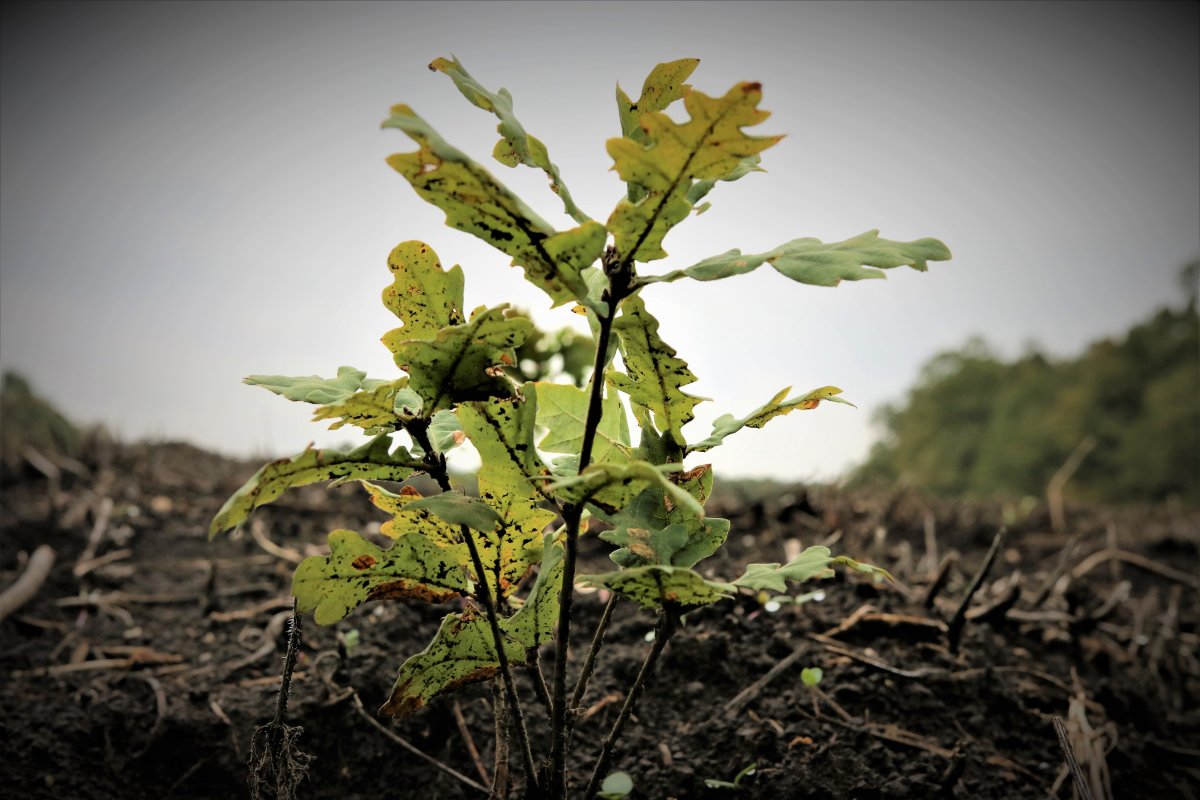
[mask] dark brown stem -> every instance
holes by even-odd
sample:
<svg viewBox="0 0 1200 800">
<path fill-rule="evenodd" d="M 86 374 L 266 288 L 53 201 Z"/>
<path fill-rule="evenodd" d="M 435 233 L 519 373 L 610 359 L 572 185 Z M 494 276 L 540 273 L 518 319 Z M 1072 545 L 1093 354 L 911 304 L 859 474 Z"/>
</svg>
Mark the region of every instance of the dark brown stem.
<svg viewBox="0 0 1200 800">
<path fill-rule="evenodd" d="M 592 800 L 595 796 L 602 780 L 605 776 L 611 763 L 614 747 L 634 709 L 646 682 L 665 646 L 676 630 L 679 617 L 679 610 L 666 605 L 661 612 L 655 628 L 655 640 L 648 654 L 612 728 L 602 744 L 602 750 L 583 796 L 585 800 Z"/>
<path fill-rule="evenodd" d="M 530 649 L 527 659 L 530 678 L 539 701 L 544 705 L 548 720 L 553 718 L 553 708 L 548 686 L 541 668 L 539 648 L 535 647 Z"/>
<path fill-rule="evenodd" d="M 293 599 L 292 608 L 291 625 L 289 631 L 288 642 L 282 670 L 273 723 L 277 730 L 281 730 L 285 722 L 292 678 L 298 655 L 302 632 L 301 617 L 297 611 L 295 598 Z"/>
<path fill-rule="evenodd" d="M 568 738 L 566 672 L 579 529 L 584 507 L 582 502 L 567 506 L 563 513 L 566 530 L 563 579 L 559 597 L 560 606 L 553 687 L 552 722 L 551 779 L 550 797 L 554 800 L 566 798 L 566 750 Z M 626 284 L 622 282 L 620 291 L 615 276 L 610 276 L 614 282 L 603 298 L 608 305 L 606 314 L 600 317 L 596 351 L 590 383 L 590 395 L 578 468 L 580 473 L 590 464 L 596 433 L 601 420 L 604 379 L 614 318 Z"/>
<path fill-rule="evenodd" d="M 505 701 L 505 691 L 500 681 L 493 681 L 492 690 L 493 708 L 496 730 L 496 743 L 492 787 L 488 800 L 506 800 L 508 795 L 509 781 L 510 716 Z"/>
<path fill-rule="evenodd" d="M 505 638 L 499 624 L 497 607 L 487 583 L 483 563 L 469 526 L 461 525 L 461 533 L 468 550 L 476 577 L 476 596 L 484 608 L 492 635 L 509 709 L 518 732 L 529 787 L 537 794 L 537 777 L 535 763 L 528 733 L 516 690 L 511 668 L 504 646 Z M 434 451 L 428 437 L 427 426 L 413 425 L 408 428 L 412 436 L 425 451 L 426 464 L 442 491 L 451 491 L 445 456 Z"/>
<path fill-rule="evenodd" d="M 951 653 L 957 653 L 961 634 L 966 621 L 966 613 L 971 600 L 983 583 L 1005 539 L 1007 531 L 1002 527 L 995 536 L 983 563 L 975 575 L 958 608 L 948 625 L 948 637 Z"/>
</svg>

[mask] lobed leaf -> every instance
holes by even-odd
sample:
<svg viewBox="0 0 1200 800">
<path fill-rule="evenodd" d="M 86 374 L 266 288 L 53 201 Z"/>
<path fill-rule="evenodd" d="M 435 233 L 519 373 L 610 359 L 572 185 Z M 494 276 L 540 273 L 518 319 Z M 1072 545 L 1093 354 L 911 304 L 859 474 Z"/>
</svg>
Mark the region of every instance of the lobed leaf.
<svg viewBox="0 0 1200 800">
<path fill-rule="evenodd" d="M 493 154 L 496 159 L 506 166 L 513 167 L 520 164 L 542 169 L 550 180 L 552 189 L 561 199 L 566 213 L 581 224 L 591 221 L 589 217 L 577 207 L 562 180 L 558 167 L 550 161 L 545 145 L 541 141 L 527 133 L 514 114 L 512 95 L 502 87 L 497 94 L 489 91 L 468 73 L 460 61 L 453 59 L 437 58 L 429 65 L 431 70 L 438 71 L 450 77 L 463 95 L 474 105 L 493 114 L 500 120 L 497 131 L 502 137 L 496 146 Z"/>
<path fill-rule="evenodd" d="M 812 410 L 823 400 L 850 405 L 854 404 L 836 396 L 843 392 L 836 387 L 828 386 L 813 390 L 805 395 L 784 400 L 791 387 L 786 387 L 775 395 L 772 399 L 743 419 L 736 419 L 730 414 L 722 415 L 713 422 L 713 432 L 706 439 L 687 446 L 688 452 L 707 451 L 722 444 L 725 438 L 746 427 L 761 428 L 772 419 L 785 415 L 794 410 Z"/>
<path fill-rule="evenodd" d="M 513 264 L 524 268 L 526 277 L 550 296 L 555 306 L 570 301 L 587 303 L 587 287 L 580 272 L 601 257 L 607 238 L 606 228 L 593 220 L 560 234 L 479 165 L 448 143 L 408 106 L 396 105 L 383 127 L 399 128 L 419 145 L 418 152 L 392 155 L 388 164 L 405 177 L 422 198 L 446 212 L 446 224 L 472 234 L 512 257 Z"/>
<path fill-rule="evenodd" d="M 843 556 L 833 557 L 826 546 L 814 546 L 805 549 L 793 560 L 783 565 L 777 563 L 748 565 L 745 574 L 733 581 L 734 585 L 743 588 L 774 591 L 782 593 L 787 591 L 786 581 L 804 582 L 812 579 L 832 577 L 832 564 L 841 564 L 858 571 L 892 580 L 891 576 L 886 570 Z"/>
<path fill-rule="evenodd" d="M 635 104 L 618 84 L 616 91 L 618 110 L 622 135 L 642 143 L 646 143 L 646 135 L 641 126 L 642 118 L 648 114 L 664 111 L 670 105 L 684 96 L 692 87 L 684 83 L 700 63 L 698 58 L 686 58 L 656 65 L 644 81 L 640 95 Z"/>
<path fill-rule="evenodd" d="M 392 515 L 392 519 L 382 524 L 380 533 L 394 540 L 410 534 L 420 534 L 442 546 L 462 543 L 460 527 L 443 519 L 428 509 L 414 508 L 413 504 L 422 499 L 422 494 L 412 486 L 405 486 L 396 494 L 368 481 L 360 481 L 375 506 Z M 467 565 L 469 560 L 463 560 L 463 566 Z"/>
<path fill-rule="evenodd" d="M 376 388 L 357 392 L 339 401 L 320 406 L 314 413 L 313 421 L 333 419 L 330 429 L 338 429 L 348 424 L 362 428 L 368 434 L 381 434 L 399 430 L 404 424 L 404 403 L 407 399 L 407 377 L 386 383 L 382 382 Z"/>
<path fill-rule="evenodd" d="M 330 556 L 307 557 L 294 572 L 292 590 L 300 613 L 313 613 L 316 624 L 327 625 L 343 618 L 360 605 L 372 600 L 399 598 L 412 598 L 435 602 L 441 602 L 469 593 L 469 585 L 461 564 L 465 557 L 465 548 L 461 545 L 442 546 L 420 534 L 410 534 L 399 539 L 385 551 L 351 530 L 336 530 L 329 535 Z"/>
<path fill-rule="evenodd" d="M 506 314 L 507 305 L 491 308 L 477 307 L 468 323 L 443 327 L 431 338 L 405 339 L 405 328 L 397 329 L 384 336 L 384 342 L 393 352 L 397 366 L 409 373 L 408 386 L 423 399 L 422 415 L 429 416 L 460 402 L 512 395 L 513 387 L 500 365 L 514 362 L 513 350 L 533 332 L 533 323 L 525 317 Z"/>
<path fill-rule="evenodd" d="M 654 412 L 659 429 L 672 438 L 680 448 L 685 444 L 681 428 L 694 418 L 693 408 L 704 399 L 684 393 L 680 388 L 698 380 L 684 361 L 676 357 L 676 351 L 662 340 L 658 333 L 659 322 L 646 310 L 644 301 L 635 294 L 621 303 L 622 313 L 612 325 L 618 337 L 626 374 L 613 373 L 610 379 L 612 384 L 629 395 L 633 403 L 647 407 Z"/>
<path fill-rule="evenodd" d="M 314 375 L 294 377 L 271 375 L 252 375 L 243 379 L 243 383 L 262 387 L 289 400 L 323 405 L 342 401 L 362 389 L 371 390 L 388 383 L 386 381 L 366 378 L 366 373 L 349 366 L 338 367 L 336 378 L 323 378 Z"/>
<path fill-rule="evenodd" d="M 578 582 L 588 585 L 606 588 L 633 600 L 643 607 L 654 609 L 670 604 L 686 609 L 708 605 L 731 596 L 737 590 L 733 584 L 707 580 L 697 572 L 689 568 L 658 565 L 650 565 L 601 574 L 581 576 Z"/>
<path fill-rule="evenodd" d="M 679 465 L 653 465 L 643 461 L 632 461 L 624 464 L 604 463 L 591 464 L 580 474 L 555 480 L 546 488 L 556 495 L 572 503 L 588 502 L 596 506 L 606 514 L 614 514 L 649 487 L 654 486 L 661 488 L 672 501 L 686 508 L 700 519 L 704 517 L 703 507 L 693 496 L 667 478 L 665 472 L 679 472 Z"/>
<path fill-rule="evenodd" d="M 308 448 L 296 457 L 278 459 L 263 466 L 224 504 L 212 521 L 209 533 L 210 537 L 241 525 L 255 508 L 272 502 L 290 488 L 328 480 L 342 480 L 364 479 L 402 481 L 413 473 L 424 469 L 424 464 L 411 458 L 403 447 L 389 453 L 390 439 L 386 436 L 378 436 L 359 448 L 346 452 Z"/>
<path fill-rule="evenodd" d="M 436 252 L 424 242 L 414 240 L 401 243 L 392 250 L 388 258 L 388 266 L 393 276 L 393 283 L 382 291 L 382 299 L 385 306 L 402 321 L 403 327 L 394 335 L 401 340 L 435 337 L 442 328 L 463 324 L 464 275 L 461 267 L 456 265 L 448 271 L 443 270 Z"/>
<path fill-rule="evenodd" d="M 468 684 L 488 679 L 499 671 L 494 639 L 488 622 L 481 612 L 470 610 L 462 614 L 450 614 L 443 621 L 434 639 L 425 650 L 410 658 L 402 665 L 390 695 L 380 712 L 396 718 L 411 715 L 427 704 L 433 697 Z M 550 640 L 559 614 L 558 596 L 563 576 L 562 547 L 547 537 L 544 547 L 545 555 L 538 577 L 525 603 L 514 615 L 498 621 L 505 637 L 502 644 L 510 664 L 527 663 L 529 651 Z"/>
<path fill-rule="evenodd" d="M 670 282 L 686 277 L 702 281 L 711 281 L 751 272 L 766 262 L 787 277 L 800 283 L 822 286 L 836 286 L 843 280 L 881 279 L 887 276 L 880 270 L 903 266 L 909 266 L 919 271 L 928 271 L 928 261 L 943 261 L 952 258 L 949 249 L 937 239 L 925 238 L 909 242 L 900 242 L 880 238 L 876 229 L 842 242 L 826 244 L 814 238 L 801 238 L 790 241 L 773 250 L 758 254 L 742 254 L 738 248 L 704 260 L 690 267 L 655 276 L 639 277 L 639 284 Z"/>
<path fill-rule="evenodd" d="M 533 442 L 538 403 L 535 383 L 525 383 L 516 396 L 460 404 L 457 412 L 467 437 L 479 452 L 482 464 L 479 474 L 479 481 L 488 483 L 497 492 L 522 497 L 532 497 L 544 494 L 542 480 L 550 473 L 539 457 Z"/>
<path fill-rule="evenodd" d="M 608 140 L 607 149 L 622 180 L 640 188 L 637 192 L 619 202 L 608 220 L 608 228 L 613 234 L 617 251 L 624 262 L 657 260 L 668 255 L 661 247 L 665 233 L 689 215 L 693 208 L 687 197 L 695 180 L 718 180 L 732 173 L 746 158 L 756 155 L 777 142 L 780 137 L 752 137 L 740 129 L 763 122 L 770 115 L 756 108 L 762 96 L 760 83 L 743 83 L 733 87 L 723 98 L 711 98 L 695 90 L 684 92 L 684 102 L 691 120 L 677 124 L 661 111 L 642 115 L 638 123 L 645 136 L 644 142 L 628 136 Z"/>
</svg>

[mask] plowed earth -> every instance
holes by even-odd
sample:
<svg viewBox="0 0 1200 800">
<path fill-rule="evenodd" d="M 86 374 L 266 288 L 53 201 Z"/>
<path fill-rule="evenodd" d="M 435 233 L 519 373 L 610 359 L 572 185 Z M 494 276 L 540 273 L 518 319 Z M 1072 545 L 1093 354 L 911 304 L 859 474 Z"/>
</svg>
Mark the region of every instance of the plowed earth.
<svg viewBox="0 0 1200 800">
<path fill-rule="evenodd" d="M 1066 530 L 1054 531 L 1041 507 L 1023 515 L 997 505 L 948 504 L 903 491 L 885 495 L 796 488 L 751 502 L 719 495 L 710 513 L 733 520 L 729 546 L 700 568 L 728 579 L 747 561 L 783 561 L 789 548 L 822 543 L 893 570 L 898 584 L 884 587 L 843 575 L 822 584 L 824 599 L 775 607 L 748 595 L 688 615 L 664 654 L 616 754 L 615 767 L 634 777 L 634 798 L 1027 798 L 1073 794 L 1050 716 L 1063 717 L 1082 771 L 1097 797 L 1195 797 L 1200 795 L 1200 515 L 1176 508 L 1068 508 Z M 198 798 L 247 796 L 247 752 L 253 730 L 272 718 L 289 608 L 288 588 L 295 558 L 320 551 L 327 531 L 342 527 L 377 532 L 381 517 L 356 486 L 301 489 L 260 510 L 241 538 L 207 541 L 207 521 L 255 467 L 181 445 L 115 446 L 51 478 L 30 466 L 7 477 L 0 500 L 0 589 L 12 583 L 40 543 L 54 547 L 57 564 L 36 597 L 0 624 L 0 788 L 10 798 Z M 297 795 L 303 798 L 474 798 L 486 795 L 410 754 L 359 714 L 350 688 L 373 717 L 403 659 L 422 649 L 451 605 L 384 603 L 365 607 L 330 629 L 306 623 L 288 718 L 303 729 L 298 746 L 316 758 Z M 619 603 L 575 735 L 573 781 L 579 790 L 645 654 L 653 615 Z M 490 687 L 479 683 L 386 727 L 436 760 L 482 783 L 462 730 L 475 742 L 485 771 L 494 766 Z M 951 652 L 946 629 L 1007 514 L 1008 535 L 973 601 L 958 652 Z M 547 717 L 523 672 L 518 680 L 536 752 L 549 753 Z M 595 593 L 579 595 L 573 670 L 586 649 L 603 603 Z M 584 537 L 581 572 L 607 570 L 607 543 Z M 939 563 L 958 553 L 931 607 L 924 603 Z M 729 780 L 751 762 L 758 766 L 736 789 L 707 786 L 706 779 Z M 823 668 L 819 694 L 800 683 L 802 667 Z M 339 658 L 337 634 L 354 629 L 360 642 Z M 513 752 L 514 797 L 522 772 Z"/>
</svg>

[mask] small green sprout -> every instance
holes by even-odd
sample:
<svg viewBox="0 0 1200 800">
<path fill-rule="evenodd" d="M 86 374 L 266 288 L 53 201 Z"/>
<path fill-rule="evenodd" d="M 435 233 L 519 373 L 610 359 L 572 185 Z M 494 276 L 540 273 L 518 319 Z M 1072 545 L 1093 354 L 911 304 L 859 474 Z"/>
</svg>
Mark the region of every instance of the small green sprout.
<svg viewBox="0 0 1200 800">
<path fill-rule="evenodd" d="M 820 683 L 823 677 L 823 670 L 818 667 L 807 667 L 802 670 L 801 675 L 801 680 L 804 686 L 811 688 L 817 687 Z"/>
<path fill-rule="evenodd" d="M 755 774 L 757 770 L 757 763 L 751 763 L 744 768 L 734 777 L 732 781 L 727 781 L 716 779 L 705 779 L 705 785 L 711 788 L 718 788 L 734 790 L 741 789 L 740 785 L 742 780 Z"/>
<path fill-rule="evenodd" d="M 602 800 L 621 800 L 633 792 L 634 784 L 632 778 L 628 773 L 621 771 L 610 773 L 603 781 L 597 796 Z"/>
</svg>

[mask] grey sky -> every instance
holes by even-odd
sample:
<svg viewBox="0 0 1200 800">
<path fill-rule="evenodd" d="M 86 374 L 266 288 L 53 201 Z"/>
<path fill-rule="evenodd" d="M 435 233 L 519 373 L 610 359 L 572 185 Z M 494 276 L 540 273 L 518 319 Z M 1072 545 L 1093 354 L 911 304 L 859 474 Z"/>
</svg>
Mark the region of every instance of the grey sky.
<svg viewBox="0 0 1200 800">
<path fill-rule="evenodd" d="M 1176 270 L 1200 251 L 1200 120 L 1195 4 L 1109 3 L 544 3 L 36 5 L 4 10 L 0 103 L 0 358 L 78 420 L 105 422 L 123 435 L 181 438 L 232 453 L 283 453 L 349 438 L 307 422 L 309 410 L 239 383 L 246 373 L 329 374 L 348 363 L 385 378 L 396 371 L 378 338 L 395 323 L 379 302 L 388 250 L 402 240 L 420 238 L 467 271 L 467 306 L 506 300 L 532 310 L 547 327 L 581 322 L 565 310 L 553 312 L 500 253 L 443 225 L 441 212 L 423 203 L 382 159 L 411 146 L 399 132 L 378 129 L 389 105 L 405 101 L 458 146 L 486 163 L 495 140 L 494 119 L 466 103 L 447 78 L 425 69 L 432 57 L 454 53 L 485 86 L 509 88 L 525 127 L 545 142 L 581 208 L 603 221 L 622 192 L 603 143 L 618 132 L 612 87 L 617 80 L 633 94 L 654 63 L 690 55 L 702 59 L 691 83 L 712 95 L 741 80 L 760 80 L 772 118 L 755 132 L 789 134 L 763 157 L 768 172 L 716 188 L 711 211 L 676 228 L 653 272 L 684 266 L 735 246 L 756 253 L 801 235 L 837 241 L 876 227 L 888 238 L 940 237 L 956 260 L 830 290 L 795 285 L 768 270 L 717 284 L 678 284 L 645 290 L 663 333 L 703 380 L 690 389 L 709 398 L 689 432 L 701 439 L 722 412 L 747 413 L 788 383 L 799 391 L 834 383 L 859 405 L 796 413 L 711 454 L 718 470 L 793 478 L 828 477 L 866 455 L 874 409 L 904 393 L 925 358 L 979 333 L 1012 355 L 1034 340 L 1053 354 L 1069 354 L 1177 299 Z M 569 223 L 538 172 L 490 169 L 555 225 Z"/>
</svg>

